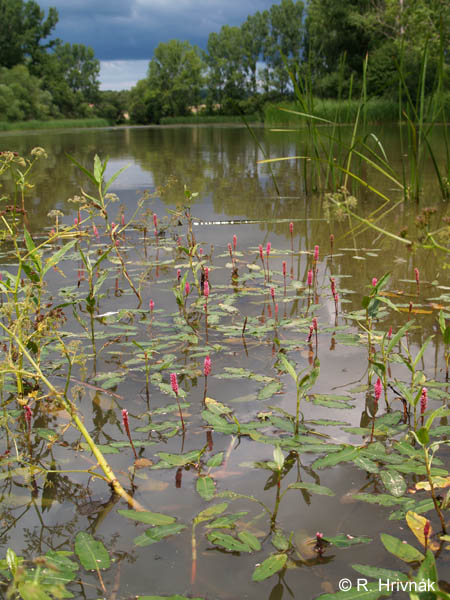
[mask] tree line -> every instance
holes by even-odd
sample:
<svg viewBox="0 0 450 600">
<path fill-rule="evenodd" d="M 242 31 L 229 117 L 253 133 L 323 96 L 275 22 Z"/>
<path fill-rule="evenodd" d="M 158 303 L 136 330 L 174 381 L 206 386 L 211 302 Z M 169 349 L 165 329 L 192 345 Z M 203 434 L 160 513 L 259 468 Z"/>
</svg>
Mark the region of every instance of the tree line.
<svg viewBox="0 0 450 600">
<path fill-rule="evenodd" d="M 206 49 L 202 50 L 186 41 L 174 40 L 158 44 L 150 61 L 147 75 L 129 92 L 99 92 L 100 64 L 92 49 L 81 44 L 68 44 L 58 39 L 46 41 L 58 22 L 58 12 L 51 7 L 46 15 L 34 0 L 0 0 L 0 121 L 56 118 L 60 117 L 81 118 L 102 116 L 119 123 L 127 110 L 135 123 L 158 123 L 163 117 L 189 115 L 193 107 L 202 107 L 207 114 L 248 114 L 261 111 L 265 103 L 288 99 L 293 93 L 292 78 L 319 98 L 347 97 L 359 92 L 364 78 L 369 96 L 397 97 L 400 77 L 405 89 L 416 95 L 424 56 L 427 63 L 426 92 L 432 89 L 438 68 L 445 73 L 443 93 L 449 94 L 450 34 L 450 2 L 444 0 L 282 0 L 264 11 L 249 15 L 241 26 L 225 26 L 209 35 Z M 367 71 L 363 66 L 366 55 L 369 61 Z"/>
<path fill-rule="evenodd" d="M 282 0 L 267 10 L 250 15 L 241 26 L 223 26 L 220 31 L 209 34 L 206 52 L 185 41 L 173 40 L 158 45 L 150 62 L 147 77 L 139 82 L 131 91 L 129 107 L 131 118 L 138 123 L 158 122 L 162 117 L 190 114 L 191 107 L 202 105 L 207 113 L 237 114 L 258 112 L 266 102 L 276 102 L 294 95 L 290 74 L 318 98 L 335 98 L 358 94 L 364 79 L 368 95 L 397 99 L 400 77 L 404 82 L 401 87 L 412 95 L 417 93 L 425 55 L 427 64 L 425 93 L 433 88 L 438 68 L 444 69 L 447 95 L 448 91 L 450 52 L 450 2 L 446 0 L 317 0 Z M 367 56 L 369 61 L 367 71 L 363 66 Z"/>
</svg>

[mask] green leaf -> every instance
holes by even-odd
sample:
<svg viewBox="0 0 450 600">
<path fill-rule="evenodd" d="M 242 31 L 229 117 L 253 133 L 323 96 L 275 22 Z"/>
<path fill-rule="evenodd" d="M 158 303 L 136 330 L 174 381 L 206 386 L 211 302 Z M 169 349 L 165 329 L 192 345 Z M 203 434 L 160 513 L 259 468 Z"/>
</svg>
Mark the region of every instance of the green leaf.
<svg viewBox="0 0 450 600">
<path fill-rule="evenodd" d="M 133 510 L 121 509 L 116 512 L 122 516 L 126 518 L 130 519 L 150 525 L 166 525 L 174 523 L 176 520 L 176 518 L 171 516 L 159 513 L 155 513 L 148 511 L 139 511 Z"/>
<path fill-rule="evenodd" d="M 154 544 L 169 536 L 174 535 L 186 528 L 186 526 L 182 524 L 172 523 L 172 524 L 157 526 L 150 529 L 146 530 L 144 534 L 139 536 L 134 539 L 134 543 L 138 546 L 142 547 Z"/>
<path fill-rule="evenodd" d="M 326 467 L 333 466 L 342 462 L 347 462 L 353 460 L 357 455 L 359 451 L 355 448 L 350 446 L 346 447 L 342 450 L 318 459 L 311 465 L 313 469 Z"/>
<path fill-rule="evenodd" d="M 248 545 L 242 541 L 238 540 L 230 535 L 219 531 L 214 531 L 207 535 L 208 540 L 213 544 L 224 548 L 229 551 L 234 552 L 251 552 L 252 548 Z"/>
<path fill-rule="evenodd" d="M 383 544 L 388 551 L 396 556 L 402 560 L 406 562 L 410 562 L 421 561 L 425 558 L 423 554 L 411 545 L 404 543 L 399 539 L 395 537 L 391 536 L 387 534 L 381 534 L 381 540 Z"/>
<path fill-rule="evenodd" d="M 243 542 L 253 550 L 258 552 L 261 548 L 261 544 L 256 536 L 251 533 L 247 531 L 242 531 L 238 533 L 238 536 L 242 542 Z"/>
<path fill-rule="evenodd" d="M 279 359 L 281 362 L 284 368 L 295 382 L 297 381 L 297 375 L 295 370 L 293 366 L 287 359 L 284 355 L 280 353 L 279 355 Z"/>
<path fill-rule="evenodd" d="M 389 471 L 383 471 L 379 474 L 386 488 L 393 496 L 398 497 L 402 496 L 406 490 L 407 485 L 404 479 L 400 473 Z"/>
<path fill-rule="evenodd" d="M 207 463 L 207 467 L 217 467 L 221 465 L 223 461 L 224 452 L 220 452 L 209 458 Z"/>
<path fill-rule="evenodd" d="M 67 153 L 66 152 L 66 156 L 84 173 L 95 185 L 99 185 L 95 177 L 94 178 L 94 174 L 89 171 L 78 162 L 77 160 Z"/>
<path fill-rule="evenodd" d="M 237 513 L 230 515 L 219 517 L 216 519 L 205 525 L 205 529 L 222 528 L 230 528 L 234 527 L 236 522 L 242 517 L 249 513 L 246 511 L 242 511 Z"/>
<path fill-rule="evenodd" d="M 26 227 L 24 227 L 24 235 L 25 243 L 31 259 L 37 268 L 38 272 L 42 272 L 42 267 L 41 258 L 38 251 L 37 252 L 36 247 L 32 238 Z"/>
<path fill-rule="evenodd" d="M 378 465 L 374 462 L 367 458 L 363 456 L 359 455 L 353 461 L 354 464 L 360 468 L 370 473 L 378 473 L 379 471 Z"/>
<path fill-rule="evenodd" d="M 275 464 L 278 470 L 282 470 L 285 460 L 285 458 L 283 453 L 278 445 L 274 448 L 273 452 L 273 456 Z"/>
<path fill-rule="evenodd" d="M 149 595 L 143 596 L 138 596 L 137 595 L 136 600 L 204 600 L 204 598 L 196 597 L 195 598 L 191 597 L 182 596 L 177 594 L 169 596 L 154 596 L 156 595 L 148 596 Z"/>
<path fill-rule="evenodd" d="M 215 492 L 215 488 L 214 481 L 210 476 L 202 476 L 197 478 L 196 485 L 196 489 L 199 494 L 203 499 L 207 501 L 211 500 L 214 496 Z"/>
<path fill-rule="evenodd" d="M 434 335 L 430 335 L 425 341 L 421 347 L 412 364 L 413 368 L 415 369 L 418 363 L 422 357 L 430 341 L 433 339 Z"/>
<path fill-rule="evenodd" d="M 370 543 L 372 542 L 372 538 L 365 536 L 358 536 L 354 537 L 341 533 L 336 536 L 332 537 L 325 536 L 325 540 L 337 547 L 342 548 L 347 548 L 351 546 Z"/>
<path fill-rule="evenodd" d="M 287 554 L 274 554 L 270 556 L 259 565 L 255 569 L 252 576 L 253 581 L 262 581 L 283 569 L 287 561 Z"/>
<path fill-rule="evenodd" d="M 369 565 L 353 564 L 352 568 L 363 575 L 384 581 L 388 579 L 393 582 L 396 581 L 410 581 L 407 575 L 399 571 L 393 571 L 388 569 L 370 566 Z"/>
<path fill-rule="evenodd" d="M 281 530 L 276 530 L 273 536 L 271 541 L 274 547 L 281 552 L 288 550 L 289 546 L 289 541 Z"/>
<path fill-rule="evenodd" d="M 89 534 L 85 532 L 78 532 L 75 541 L 75 551 L 83 567 L 87 570 L 108 569 L 110 565 L 110 558 L 108 552 L 102 542 L 96 540 Z"/>
<path fill-rule="evenodd" d="M 221 504 L 214 505 L 202 511 L 193 519 L 194 525 L 198 524 L 224 512 L 228 506 L 228 503 L 219 503 Z"/>
<path fill-rule="evenodd" d="M 131 163 L 123 167 L 111 176 L 111 177 L 106 183 L 104 187 L 103 193 L 106 193 L 109 188 L 116 179 L 126 170 L 131 166 Z"/>
<path fill-rule="evenodd" d="M 430 430 L 432 424 L 436 418 L 441 418 L 446 417 L 450 415 L 450 409 L 446 406 L 440 406 L 439 408 L 434 411 L 433 412 L 427 419 L 425 426 L 427 430 Z"/>
<path fill-rule="evenodd" d="M 171 454 L 164 452 L 160 452 L 156 454 L 166 463 L 172 466 L 180 467 L 190 463 L 194 463 L 198 462 L 200 454 L 200 450 L 196 450 L 185 453 L 187 454 Z"/>
<path fill-rule="evenodd" d="M 42 585 L 38 582 L 27 581 L 18 584 L 18 589 L 22 600 L 51 600 L 51 597 L 45 593 L 46 592 L 42 589 Z"/>
<path fill-rule="evenodd" d="M 304 489 L 311 493 L 322 495 L 334 496 L 336 494 L 331 489 L 325 486 L 319 485 L 314 483 L 306 482 L 297 482 L 288 485 L 288 489 Z"/>
<path fill-rule="evenodd" d="M 421 427 L 420 429 L 416 431 L 416 435 L 418 440 L 422 446 L 426 446 L 429 442 L 430 440 L 428 431 L 426 427 Z"/>
<path fill-rule="evenodd" d="M 98 185 L 100 185 L 102 181 L 103 177 L 103 175 L 106 165 L 107 161 L 106 160 L 103 166 L 98 155 L 96 154 L 95 153 L 94 160 L 94 177 Z"/>
<path fill-rule="evenodd" d="M 43 271 L 43 275 L 45 275 L 49 269 L 58 264 L 61 259 L 77 242 L 77 240 L 72 240 L 65 245 L 51 256 L 44 266 Z"/>
<path fill-rule="evenodd" d="M 72 555 L 72 553 L 63 551 L 55 551 L 51 550 L 45 554 L 46 564 L 42 571 L 42 577 L 46 584 L 57 584 L 59 583 L 66 584 L 74 580 L 79 567 L 77 563 L 67 558 Z"/>
<path fill-rule="evenodd" d="M 275 381 L 268 384 L 258 392 L 257 397 L 258 400 L 265 400 L 271 398 L 273 395 L 281 390 L 284 385 L 280 382 Z"/>
</svg>

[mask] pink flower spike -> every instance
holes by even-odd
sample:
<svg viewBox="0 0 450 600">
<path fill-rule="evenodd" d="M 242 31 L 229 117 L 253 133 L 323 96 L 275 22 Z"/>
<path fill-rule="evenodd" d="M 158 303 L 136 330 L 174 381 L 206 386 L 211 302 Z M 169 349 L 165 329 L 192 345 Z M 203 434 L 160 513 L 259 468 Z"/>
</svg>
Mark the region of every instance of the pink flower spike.
<svg viewBox="0 0 450 600">
<path fill-rule="evenodd" d="M 268 242 L 266 248 L 266 254 L 268 257 L 271 251 L 271 242 Z"/>
<path fill-rule="evenodd" d="M 233 249 L 236 250 L 237 246 L 237 237 L 234 233 L 233 238 Z"/>
<path fill-rule="evenodd" d="M 263 247 L 260 243 L 259 248 L 259 252 L 261 260 L 264 261 L 263 254 Z"/>
<path fill-rule="evenodd" d="M 149 308 L 152 313 L 154 309 L 154 301 L 151 299 L 149 302 Z"/>
<path fill-rule="evenodd" d="M 374 277 L 372 280 L 372 286 L 375 287 L 377 285 L 378 279 Z"/>
<path fill-rule="evenodd" d="M 415 275 L 415 279 L 418 285 L 420 282 L 420 273 L 418 268 L 416 267 L 414 270 Z"/>
<path fill-rule="evenodd" d="M 424 531 L 423 529 L 425 539 L 427 540 L 429 536 L 431 528 L 431 525 L 429 520 L 427 520 L 424 526 Z"/>
<path fill-rule="evenodd" d="M 274 300 L 275 296 L 275 289 L 272 287 L 271 286 L 270 293 L 273 300 Z"/>
<path fill-rule="evenodd" d="M 28 404 L 24 406 L 25 418 L 28 430 L 32 429 L 31 428 L 32 412 L 32 410 Z"/>
<path fill-rule="evenodd" d="M 208 281 L 206 279 L 204 282 L 204 287 L 203 289 L 205 298 L 208 298 L 210 292 L 209 285 Z"/>
<path fill-rule="evenodd" d="M 392 326 L 389 327 L 391 328 L 389 328 L 387 336 L 389 340 L 392 338 Z"/>
<path fill-rule="evenodd" d="M 420 400 L 420 413 L 422 416 L 425 412 L 427 408 L 428 401 L 427 388 L 423 387 L 425 388 L 422 388 L 422 392 Z"/>
<path fill-rule="evenodd" d="M 291 235 L 293 234 L 294 226 L 293 222 L 290 222 L 289 225 L 289 230 Z"/>
<path fill-rule="evenodd" d="M 317 532 L 316 534 L 316 538 L 319 539 L 323 539 L 324 535 L 323 533 Z"/>
<path fill-rule="evenodd" d="M 179 282 L 181 278 L 181 269 L 177 269 L 177 281 Z"/>
<path fill-rule="evenodd" d="M 95 224 L 93 224 L 93 230 L 94 234 L 97 239 L 99 238 L 99 235 L 98 230 Z"/>
<path fill-rule="evenodd" d="M 378 378 L 376 383 L 375 384 L 374 388 L 375 394 L 375 398 L 376 402 L 378 402 L 381 396 L 382 390 L 382 383 L 380 378 Z"/>
<path fill-rule="evenodd" d="M 79 222 L 77 217 L 75 217 L 74 220 L 74 226 L 77 227 Z"/>
<path fill-rule="evenodd" d="M 310 325 L 309 330 L 309 334 L 307 340 L 308 344 L 311 341 L 312 335 L 314 331 L 314 326 L 312 325 Z"/>
<path fill-rule="evenodd" d="M 203 254 L 203 248 L 200 247 L 198 251 L 200 256 L 204 255 Z"/>
<path fill-rule="evenodd" d="M 186 281 L 185 288 L 185 295 L 188 296 L 190 292 L 190 286 L 189 282 Z"/>
<path fill-rule="evenodd" d="M 127 409 L 122 409 L 122 417 L 123 423 L 126 429 L 127 427 L 128 429 L 128 413 Z"/>
<path fill-rule="evenodd" d="M 210 374 L 211 370 L 211 360 L 209 355 L 205 357 L 204 362 L 204 376 L 206 377 Z"/>
<path fill-rule="evenodd" d="M 209 281 L 209 268 L 207 267 L 204 268 L 205 281 Z"/>
<path fill-rule="evenodd" d="M 121 218 L 121 223 L 122 227 L 125 226 L 125 217 L 124 213 L 122 213 Z"/>
<path fill-rule="evenodd" d="M 335 296 L 336 292 L 336 289 L 335 278 L 331 278 L 330 280 L 331 286 L 331 291 L 333 296 Z"/>
<path fill-rule="evenodd" d="M 318 324 L 317 317 L 314 317 L 312 321 L 313 330 L 317 332 L 318 326 Z"/>
<path fill-rule="evenodd" d="M 282 264 L 282 269 L 283 275 L 285 278 L 287 270 L 287 266 L 286 261 L 283 261 Z"/>
<path fill-rule="evenodd" d="M 311 287 L 313 280 L 313 271 L 311 270 L 308 271 L 307 279 L 307 283 L 308 287 Z"/>
<path fill-rule="evenodd" d="M 317 245 L 315 245 L 314 254 L 314 260 L 316 263 L 319 257 L 319 246 Z"/>
<path fill-rule="evenodd" d="M 176 373 L 171 373 L 170 376 L 171 386 L 174 393 L 178 396 L 178 392 L 179 390 L 178 386 L 177 377 Z"/>
<path fill-rule="evenodd" d="M 155 231 L 157 231 L 158 225 L 158 219 L 156 213 L 154 213 L 153 216 L 153 220 Z"/>
</svg>

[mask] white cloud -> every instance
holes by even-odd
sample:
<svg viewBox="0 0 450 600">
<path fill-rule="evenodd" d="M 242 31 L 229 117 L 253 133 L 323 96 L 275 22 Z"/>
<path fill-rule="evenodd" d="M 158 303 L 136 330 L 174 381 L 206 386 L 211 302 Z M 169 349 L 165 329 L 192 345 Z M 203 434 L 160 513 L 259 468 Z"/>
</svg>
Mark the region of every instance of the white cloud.
<svg viewBox="0 0 450 600">
<path fill-rule="evenodd" d="M 129 89 L 135 85 L 137 81 L 146 77 L 149 60 L 118 60 L 114 61 L 100 61 L 100 89 L 105 90 L 118 90 Z"/>
</svg>

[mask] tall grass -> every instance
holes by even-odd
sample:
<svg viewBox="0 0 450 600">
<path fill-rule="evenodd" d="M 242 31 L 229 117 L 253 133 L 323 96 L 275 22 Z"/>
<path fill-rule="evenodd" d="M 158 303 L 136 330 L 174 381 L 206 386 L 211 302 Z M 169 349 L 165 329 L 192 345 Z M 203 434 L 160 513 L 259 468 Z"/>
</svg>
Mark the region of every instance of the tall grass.
<svg viewBox="0 0 450 600">
<path fill-rule="evenodd" d="M 0 121 L 0 131 L 27 130 L 40 130 L 49 129 L 72 128 L 106 127 L 112 125 L 107 119 L 99 118 L 92 118 L 90 119 L 62 119 L 45 121 L 39 120 L 35 120 L 11 122 Z"/>
<path fill-rule="evenodd" d="M 360 104 L 358 99 L 316 99 L 314 101 L 314 112 L 315 116 L 340 124 L 353 124 L 357 115 Z M 264 124 L 269 127 L 286 126 L 297 126 L 305 124 L 308 121 L 306 117 L 295 116 L 279 109 L 286 109 L 301 112 L 303 107 L 298 101 L 275 104 L 267 104 L 264 109 Z M 365 119 L 367 123 L 394 122 L 398 121 L 398 106 L 397 102 L 389 99 L 375 98 L 370 98 L 364 105 Z"/>
</svg>

